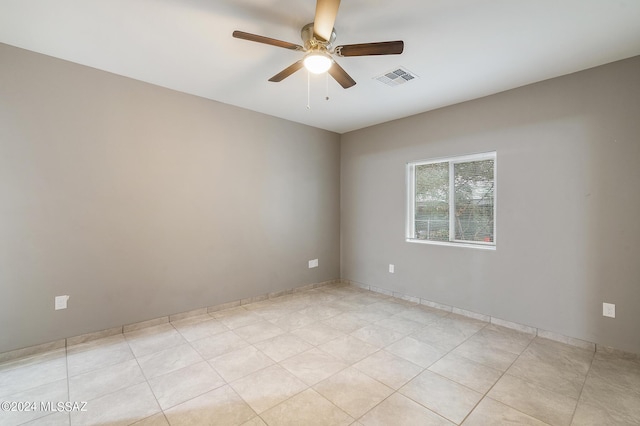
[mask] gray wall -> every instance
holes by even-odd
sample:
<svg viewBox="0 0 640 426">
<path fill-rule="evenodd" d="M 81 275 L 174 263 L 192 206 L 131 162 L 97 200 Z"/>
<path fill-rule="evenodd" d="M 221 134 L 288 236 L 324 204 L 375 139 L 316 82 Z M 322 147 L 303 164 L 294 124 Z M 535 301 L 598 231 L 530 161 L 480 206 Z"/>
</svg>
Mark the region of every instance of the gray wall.
<svg viewBox="0 0 640 426">
<path fill-rule="evenodd" d="M 343 135 L 341 162 L 341 278 L 406 294 L 629 351 L 640 352 L 640 56 L 631 59 Z M 405 243 L 405 162 L 486 151 L 497 150 L 497 251 Z M 602 302 L 616 303 L 616 319 L 602 318 Z M 395 264 L 396 274 L 388 274 L 388 263 Z"/>
<path fill-rule="evenodd" d="M 340 148 L 338 135 L 169 90 L 0 44 L 0 290 L 0 352 L 130 323 L 322 281 L 339 278 L 339 198 Z M 54 311 L 54 296 L 70 294 L 68 310 Z M 309 270 L 306 261 L 319 257 L 320 268 Z"/>
<path fill-rule="evenodd" d="M 635 352 L 640 352 L 640 308 L 640 190 L 640 57 L 344 135 L 338 135 L 161 88 L 0 44 L 0 352 L 138 321 L 335 278 L 348 279 Z M 404 242 L 405 162 L 489 150 L 498 151 L 498 206 L 497 251 L 412 244 Z M 602 318 L 601 302 L 616 303 L 617 319 Z M 53 311 L 53 297 L 70 294 L 69 309 Z M 320 258 L 320 268 L 308 270 L 307 259 Z M 387 273 L 388 263 L 396 264 L 396 274 Z"/>
</svg>

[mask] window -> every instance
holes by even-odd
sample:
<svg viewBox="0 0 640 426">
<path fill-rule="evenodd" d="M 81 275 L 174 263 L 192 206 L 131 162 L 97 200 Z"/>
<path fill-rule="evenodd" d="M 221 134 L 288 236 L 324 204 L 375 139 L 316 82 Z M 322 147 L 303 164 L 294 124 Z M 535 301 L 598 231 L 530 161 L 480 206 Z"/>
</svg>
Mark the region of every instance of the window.
<svg viewBox="0 0 640 426">
<path fill-rule="evenodd" d="M 428 161 L 414 162 L 407 165 L 408 202 L 407 241 L 440 244 L 451 244 L 485 248 L 495 248 L 495 224 L 496 152 L 480 154 Z"/>
</svg>

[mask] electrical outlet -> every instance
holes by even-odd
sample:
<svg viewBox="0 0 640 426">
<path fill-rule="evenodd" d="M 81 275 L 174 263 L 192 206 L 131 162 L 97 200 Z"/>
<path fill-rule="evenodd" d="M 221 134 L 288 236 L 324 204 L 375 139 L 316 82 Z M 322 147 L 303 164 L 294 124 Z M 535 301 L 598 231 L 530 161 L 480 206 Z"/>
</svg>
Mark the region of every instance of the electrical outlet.
<svg viewBox="0 0 640 426">
<path fill-rule="evenodd" d="M 308 260 L 308 268 L 315 268 L 319 266 L 319 264 L 318 259 Z"/>
<path fill-rule="evenodd" d="M 66 295 L 62 295 L 64 296 L 57 296 L 56 295 L 54 304 L 55 310 L 67 309 L 67 302 L 70 296 Z"/>
<path fill-rule="evenodd" d="M 389 264 L 389 273 L 393 273 L 395 272 L 395 268 L 394 264 Z"/>
<path fill-rule="evenodd" d="M 615 304 L 607 303 L 603 303 L 603 316 L 613 318 L 615 318 Z"/>
</svg>

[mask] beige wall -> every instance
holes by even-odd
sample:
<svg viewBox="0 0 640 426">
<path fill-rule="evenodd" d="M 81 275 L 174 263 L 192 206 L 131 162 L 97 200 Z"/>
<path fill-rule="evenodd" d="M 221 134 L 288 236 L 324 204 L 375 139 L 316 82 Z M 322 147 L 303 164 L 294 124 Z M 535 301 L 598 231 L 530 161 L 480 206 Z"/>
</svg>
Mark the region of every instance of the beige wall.
<svg viewBox="0 0 640 426">
<path fill-rule="evenodd" d="M 342 136 L 341 217 L 341 277 L 347 279 L 629 351 L 640 352 L 640 61 L 638 57 L 435 111 L 349 133 Z M 497 251 L 405 243 L 405 162 L 488 151 L 497 150 Z M 602 302 L 616 303 L 616 319 L 602 318 Z M 395 264 L 396 274 L 388 274 L 388 263 Z"/>
<path fill-rule="evenodd" d="M 339 278 L 339 135 L 180 93 L 0 44 L 0 289 L 0 352 L 107 328 L 327 280 Z M 68 310 L 54 311 L 54 296 L 70 294 Z M 320 258 L 320 268 L 308 270 L 307 260 Z"/>
</svg>

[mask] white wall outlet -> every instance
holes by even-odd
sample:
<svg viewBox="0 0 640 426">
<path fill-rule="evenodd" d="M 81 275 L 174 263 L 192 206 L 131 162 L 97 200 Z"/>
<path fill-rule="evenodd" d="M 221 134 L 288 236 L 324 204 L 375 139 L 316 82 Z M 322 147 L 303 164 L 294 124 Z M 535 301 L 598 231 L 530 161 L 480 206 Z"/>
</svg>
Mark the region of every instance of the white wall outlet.
<svg viewBox="0 0 640 426">
<path fill-rule="evenodd" d="M 395 268 L 394 264 L 389 264 L 389 273 L 393 273 L 395 272 Z"/>
<path fill-rule="evenodd" d="M 615 304 L 607 303 L 603 303 L 603 316 L 613 318 L 615 318 Z"/>
<path fill-rule="evenodd" d="M 308 260 L 308 268 L 315 268 L 319 266 L 319 264 L 318 259 Z"/>
<path fill-rule="evenodd" d="M 64 295 L 62 296 L 56 296 L 54 306 L 55 306 L 55 310 L 67 309 L 67 302 L 70 296 L 68 295 Z"/>
</svg>

